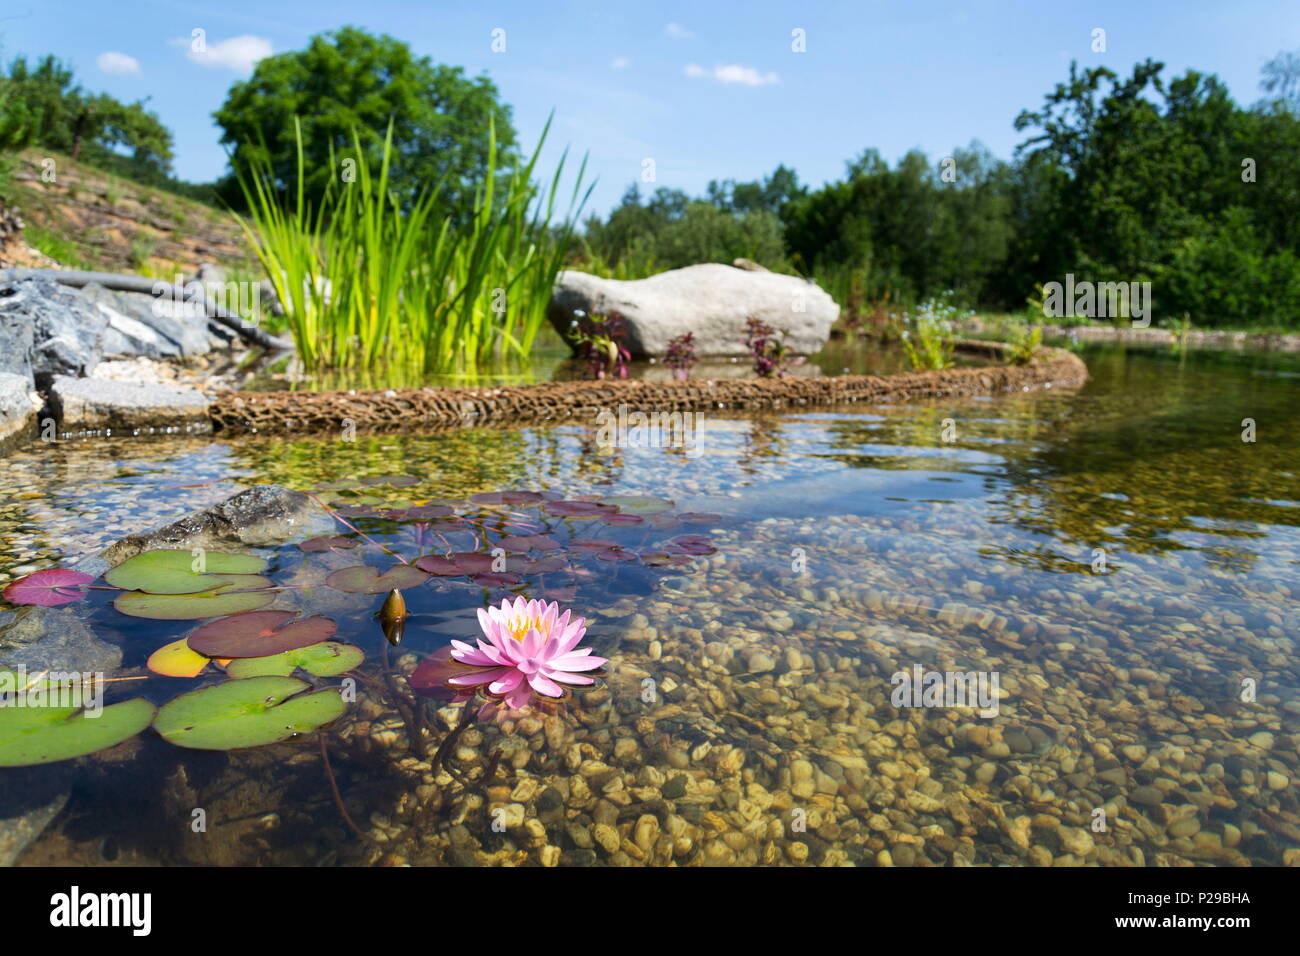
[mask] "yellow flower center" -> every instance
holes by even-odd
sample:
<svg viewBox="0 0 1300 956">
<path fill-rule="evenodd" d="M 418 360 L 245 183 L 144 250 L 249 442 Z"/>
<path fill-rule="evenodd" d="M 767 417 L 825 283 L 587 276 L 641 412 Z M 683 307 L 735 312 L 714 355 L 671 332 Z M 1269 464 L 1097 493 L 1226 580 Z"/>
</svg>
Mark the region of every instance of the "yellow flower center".
<svg viewBox="0 0 1300 956">
<path fill-rule="evenodd" d="M 506 622 L 506 626 L 512 638 L 521 643 L 531 629 L 538 631 L 544 639 L 549 637 L 549 624 L 544 623 L 542 617 L 523 615 Z"/>
</svg>

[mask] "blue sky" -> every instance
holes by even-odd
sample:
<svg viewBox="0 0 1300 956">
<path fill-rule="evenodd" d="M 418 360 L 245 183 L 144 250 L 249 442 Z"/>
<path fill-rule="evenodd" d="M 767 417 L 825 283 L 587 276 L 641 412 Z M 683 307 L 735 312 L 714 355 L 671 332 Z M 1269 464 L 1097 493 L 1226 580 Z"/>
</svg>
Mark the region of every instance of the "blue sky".
<svg viewBox="0 0 1300 956">
<path fill-rule="evenodd" d="M 1060 0 L 874 0 L 740 3 L 612 0 L 553 2 L 330 0 L 168 2 L 164 0 L 7 0 L 0 18 L 2 55 L 55 53 L 72 63 L 83 86 L 128 100 L 150 96 L 150 106 L 175 133 L 176 173 L 187 180 L 211 180 L 226 164 L 212 116 L 232 82 L 247 76 L 257 55 L 301 48 L 314 33 L 349 24 L 392 34 L 433 59 L 490 75 L 511 107 L 523 144 L 532 146 L 550 110 L 557 111 L 548 161 L 565 145 L 591 155 L 589 169 L 600 178 L 590 209 L 608 210 L 652 158 L 657 185 L 701 193 L 710 179 L 754 180 L 783 162 L 814 186 L 841 176 L 845 161 L 872 146 L 892 162 L 915 146 L 938 158 L 976 138 L 1005 158 L 1022 138 L 1011 125 L 1019 110 L 1038 105 L 1055 83 L 1065 78 L 1071 58 L 1125 72 L 1146 56 L 1164 61 L 1170 74 L 1192 67 L 1220 75 L 1239 102 L 1256 100 L 1260 66 L 1282 49 L 1300 49 L 1300 4 L 1294 0 L 1172 0 L 1080 3 Z M 203 29 L 209 53 L 192 58 L 189 41 L 194 29 Z M 1095 28 L 1105 29 L 1106 52 L 1092 51 Z M 492 51 L 493 30 L 505 30 L 505 51 Z M 792 50 L 794 30 L 804 30 L 805 52 Z"/>
</svg>

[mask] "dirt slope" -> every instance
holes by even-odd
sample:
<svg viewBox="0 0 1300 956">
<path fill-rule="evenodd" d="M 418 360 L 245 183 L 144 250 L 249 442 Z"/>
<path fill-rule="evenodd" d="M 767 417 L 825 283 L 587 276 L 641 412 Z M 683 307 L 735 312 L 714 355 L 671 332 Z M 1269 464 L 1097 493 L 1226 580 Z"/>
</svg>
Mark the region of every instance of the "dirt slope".
<svg viewBox="0 0 1300 956">
<path fill-rule="evenodd" d="M 191 276 L 201 262 L 214 262 L 241 272 L 254 266 L 236 222 L 228 212 L 106 173 L 60 155 L 32 149 L 18 157 L 9 199 L 24 223 L 20 244 L 11 242 L 0 254 L 6 265 L 25 266 L 52 265 L 171 278 L 177 270 Z M 46 173 L 45 159 L 53 159 L 53 180 Z"/>
</svg>

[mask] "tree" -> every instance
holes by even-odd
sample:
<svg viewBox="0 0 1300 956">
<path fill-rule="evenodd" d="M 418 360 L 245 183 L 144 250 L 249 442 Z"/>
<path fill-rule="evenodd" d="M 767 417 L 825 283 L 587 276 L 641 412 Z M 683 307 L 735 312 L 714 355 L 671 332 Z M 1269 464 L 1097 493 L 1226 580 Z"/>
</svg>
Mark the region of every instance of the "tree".
<svg viewBox="0 0 1300 956">
<path fill-rule="evenodd" d="M 1300 51 L 1282 52 L 1265 64 L 1261 71 L 1263 76 L 1260 85 L 1265 92 L 1271 94 L 1282 107 L 1300 116 Z"/>
<path fill-rule="evenodd" d="M 806 194 L 808 189 L 799 185 L 797 173 L 782 164 L 769 176 L 760 181 L 738 183 L 733 180 L 709 181 L 706 192 L 708 201 L 724 210 L 742 214 L 758 210 L 764 210 L 778 217 L 786 204 Z"/>
<path fill-rule="evenodd" d="M 106 94 L 89 94 L 76 84 L 72 70 L 52 55 L 46 55 L 32 68 L 24 57 L 17 57 L 10 65 L 2 93 L 7 99 L 0 107 L 0 124 L 26 128 L 26 140 L 68 154 L 72 157 L 146 182 L 167 178 L 172 158 L 172 136 L 156 115 L 144 109 L 147 101 L 125 104 Z M 12 107 L 15 117 L 6 120 Z"/>
<path fill-rule="evenodd" d="M 461 68 L 432 63 L 427 57 L 415 57 L 408 45 L 387 35 L 374 36 L 355 27 L 314 36 L 306 49 L 259 60 L 250 79 L 235 84 L 214 117 L 223 130 L 222 143 L 232 148 L 231 169 L 244 172 L 259 157 L 269 163 L 280 188 L 287 188 L 297 177 L 295 116 L 302 122 L 306 194 L 317 199 L 340 170 L 330 168 L 330 158 L 353 154 L 353 130 L 360 139 L 364 160 L 377 170 L 387 126 L 392 121 L 394 153 L 389 179 L 399 195 L 411 198 L 443 181 L 443 198 L 450 211 L 467 208 L 488 164 L 489 126 L 494 126 L 499 161 L 517 156 L 509 108 L 499 102 L 497 87 L 485 76 L 469 79 Z"/>
</svg>

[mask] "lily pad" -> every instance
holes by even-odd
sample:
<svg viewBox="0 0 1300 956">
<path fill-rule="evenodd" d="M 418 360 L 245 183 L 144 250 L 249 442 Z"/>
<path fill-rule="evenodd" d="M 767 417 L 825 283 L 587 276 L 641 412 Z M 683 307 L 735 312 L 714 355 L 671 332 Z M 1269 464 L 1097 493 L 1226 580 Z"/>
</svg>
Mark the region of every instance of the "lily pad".
<svg viewBox="0 0 1300 956">
<path fill-rule="evenodd" d="M 113 606 L 120 612 L 129 616 L 160 620 L 195 620 L 237 614 L 262 608 L 275 600 L 277 592 L 268 590 L 239 590 L 228 583 L 212 590 L 191 594 L 160 595 L 134 591 L 126 592 L 117 596 Z"/>
<path fill-rule="evenodd" d="M 465 573 L 453 558 L 440 555 L 427 555 L 419 558 L 414 562 L 416 567 L 432 575 L 448 577 L 460 576 Z"/>
<path fill-rule="evenodd" d="M 151 723 L 155 714 L 155 706 L 142 697 L 105 707 L 93 716 L 76 707 L 0 707 L 0 767 L 30 766 L 76 758 L 114 746 L 139 733 Z"/>
<path fill-rule="evenodd" d="M 364 661 L 364 652 L 356 646 L 330 641 L 326 641 L 271 656 L 235 660 L 226 668 L 229 677 L 241 679 L 269 675 L 289 676 L 297 667 L 319 678 L 339 675 L 356 668 Z"/>
<path fill-rule="evenodd" d="M 697 556 L 712 555 L 718 550 L 711 545 L 707 536 L 694 534 L 686 534 L 674 537 L 663 549 L 670 553 Z"/>
<path fill-rule="evenodd" d="M 470 495 L 470 500 L 476 504 L 493 505 L 528 505 L 535 504 L 543 500 L 543 496 L 537 492 L 527 491 L 504 491 L 500 492 L 480 493 Z"/>
<path fill-rule="evenodd" d="M 257 658 L 275 655 L 324 641 L 334 633 L 337 627 L 335 622 L 325 617 L 315 616 L 295 621 L 296 611 L 268 610 L 233 615 L 205 624 L 188 636 L 187 643 L 191 650 L 208 657 L 237 658 Z"/>
<path fill-rule="evenodd" d="M 527 552 L 534 549 L 544 551 L 551 551 L 563 548 L 553 537 L 543 534 L 536 534 L 532 535 L 505 535 L 495 543 L 508 551 Z"/>
<path fill-rule="evenodd" d="M 365 565 L 358 565 L 335 571 L 326 578 L 326 585 L 348 593 L 360 593 L 373 594 L 414 587 L 424 583 L 429 578 L 427 573 L 412 565 L 398 564 L 381 574 L 377 568 Z"/>
<path fill-rule="evenodd" d="M 523 573 L 532 574 L 549 573 L 566 569 L 569 565 L 564 558 L 557 555 L 547 555 L 535 560 L 525 562 L 517 568 Z"/>
<path fill-rule="evenodd" d="M 578 500 L 561 500 L 546 503 L 543 507 L 547 513 L 560 517 L 583 518 L 595 518 L 619 512 L 617 506 Z"/>
<path fill-rule="evenodd" d="M 261 676 L 242 680 L 231 680 L 182 695 L 167 703 L 158 712 L 153 726 L 163 738 L 176 745 L 194 749 L 230 750 L 276 743 L 316 729 L 340 716 L 345 711 L 345 704 L 338 690 L 332 687 L 306 694 L 311 685 L 301 680 L 285 676 Z"/>
<path fill-rule="evenodd" d="M 656 514 L 667 511 L 674 506 L 674 501 L 667 499 L 648 496 L 612 496 L 599 499 L 600 504 L 616 507 L 622 513 L 633 514 L 642 516 Z"/>
<path fill-rule="evenodd" d="M 607 525 L 612 526 L 629 526 L 641 524 L 645 522 L 646 518 L 636 514 L 626 513 L 617 513 L 608 515 L 602 517 L 602 521 Z"/>
<path fill-rule="evenodd" d="M 81 586 L 93 581 L 94 577 L 85 573 L 62 569 L 48 569 L 29 574 L 14 581 L 5 588 L 2 595 L 5 600 L 12 604 L 50 607 L 62 605 L 80 599 L 85 593 Z"/>
<path fill-rule="evenodd" d="M 592 539 L 574 538 L 569 543 L 570 549 L 580 552 L 588 552 L 592 553 L 599 552 L 609 549 L 620 548 L 618 542 L 606 539 Z"/>
<path fill-rule="evenodd" d="M 501 572 L 488 572 L 470 576 L 474 583 L 487 587 L 511 587 L 522 583 L 522 579 L 517 575 Z"/>
<path fill-rule="evenodd" d="M 228 574 L 244 575 L 257 574 L 267 567 L 265 559 L 245 555 L 203 552 L 197 558 L 190 550 L 172 549 L 144 551 L 107 572 L 104 577 L 108 583 L 126 590 L 146 591 L 153 594 L 191 594 L 210 590 L 220 582 L 216 577 Z"/>
<path fill-rule="evenodd" d="M 360 543 L 357 539 L 341 536 L 322 536 L 309 539 L 300 543 L 298 546 L 301 551 L 309 553 L 317 553 L 335 549 L 350 549 L 355 547 Z"/>
<path fill-rule="evenodd" d="M 626 550 L 620 547 L 614 547 L 597 552 L 596 557 L 600 560 L 612 562 L 630 562 L 638 560 L 638 555 L 631 551 Z"/>
<path fill-rule="evenodd" d="M 211 659 L 192 650 L 183 638 L 157 649 L 148 659 L 146 665 L 149 670 L 162 676 L 196 678 L 207 666 Z"/>
</svg>

